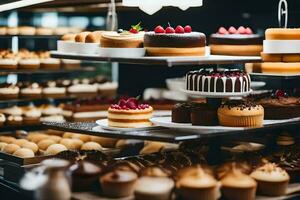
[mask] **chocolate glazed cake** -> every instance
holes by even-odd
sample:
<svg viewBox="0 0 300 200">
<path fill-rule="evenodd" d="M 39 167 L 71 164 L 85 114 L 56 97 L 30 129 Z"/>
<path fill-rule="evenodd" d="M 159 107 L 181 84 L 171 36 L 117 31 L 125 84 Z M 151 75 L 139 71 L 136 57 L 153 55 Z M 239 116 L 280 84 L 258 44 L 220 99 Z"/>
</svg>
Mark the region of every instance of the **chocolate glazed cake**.
<svg viewBox="0 0 300 200">
<path fill-rule="evenodd" d="M 251 87 L 251 83 L 250 76 L 246 73 L 238 70 L 224 71 L 218 71 L 202 69 L 201 70 L 188 72 L 186 76 L 186 89 L 190 91 L 208 92 L 215 93 L 235 93 L 233 92 L 239 93 L 246 92 L 250 91 Z"/>
</svg>

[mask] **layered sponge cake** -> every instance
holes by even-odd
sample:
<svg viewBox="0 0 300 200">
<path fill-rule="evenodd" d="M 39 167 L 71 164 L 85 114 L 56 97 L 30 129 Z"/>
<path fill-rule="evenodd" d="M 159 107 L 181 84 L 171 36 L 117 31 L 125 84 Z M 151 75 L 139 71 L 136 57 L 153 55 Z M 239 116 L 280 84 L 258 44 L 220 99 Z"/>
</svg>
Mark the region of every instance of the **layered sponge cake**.
<svg viewBox="0 0 300 200">
<path fill-rule="evenodd" d="M 264 63 L 248 64 L 249 67 L 252 68 L 254 72 L 270 74 L 281 74 L 285 75 L 292 74 L 300 74 L 300 28 L 270 28 L 265 31 L 265 35 L 266 39 L 263 43 L 263 51 L 261 54 L 262 59 Z"/>
<path fill-rule="evenodd" d="M 150 105 L 146 104 L 139 104 L 136 98 L 130 98 L 128 99 L 120 99 L 118 103 L 116 104 L 111 105 L 108 110 L 108 126 L 112 127 L 127 128 L 134 128 L 147 127 L 152 126 L 152 124 L 149 120 L 152 116 L 153 109 Z"/>
</svg>

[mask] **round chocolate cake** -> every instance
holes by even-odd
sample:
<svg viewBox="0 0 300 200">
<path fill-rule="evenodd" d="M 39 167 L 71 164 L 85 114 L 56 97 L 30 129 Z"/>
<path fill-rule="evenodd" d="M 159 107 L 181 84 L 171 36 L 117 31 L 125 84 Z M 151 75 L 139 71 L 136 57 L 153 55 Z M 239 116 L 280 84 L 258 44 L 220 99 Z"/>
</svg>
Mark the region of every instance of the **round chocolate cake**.
<svg viewBox="0 0 300 200">
<path fill-rule="evenodd" d="M 201 69 L 202 70 L 188 72 L 186 76 L 186 89 L 190 91 L 208 92 L 215 93 L 238 93 L 249 92 L 251 88 L 251 83 L 250 76 L 245 72 L 239 70 L 217 71 L 213 70 Z"/>
<path fill-rule="evenodd" d="M 178 25 L 175 29 L 169 25 L 165 30 L 162 26 L 157 26 L 154 31 L 146 32 L 144 36 L 144 45 L 146 52 L 148 56 L 204 56 L 205 54 L 206 38 L 205 34 L 198 32 L 192 32 L 192 28 L 189 26 L 181 27 L 183 26 Z"/>
<path fill-rule="evenodd" d="M 201 47 L 205 47 L 206 43 L 206 38 L 205 34 L 199 32 L 195 32 L 180 34 L 158 34 L 152 31 L 150 32 L 145 33 L 144 38 L 144 46 L 147 47 L 164 47 L 171 48 L 169 47 L 180 48 L 186 48 Z"/>
</svg>

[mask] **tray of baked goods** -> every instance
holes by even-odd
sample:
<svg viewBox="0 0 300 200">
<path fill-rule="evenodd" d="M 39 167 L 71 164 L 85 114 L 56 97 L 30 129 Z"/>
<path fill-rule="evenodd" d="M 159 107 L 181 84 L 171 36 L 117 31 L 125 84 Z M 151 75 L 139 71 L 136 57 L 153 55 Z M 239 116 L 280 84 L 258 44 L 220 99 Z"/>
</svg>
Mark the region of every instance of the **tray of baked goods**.
<svg viewBox="0 0 300 200">
<path fill-rule="evenodd" d="M 97 155 L 98 151 L 103 154 L 107 156 L 115 156 L 121 153 L 120 148 L 115 148 L 116 139 L 112 139 L 99 137 L 93 137 L 86 135 L 78 134 L 67 132 L 62 132 L 51 130 L 42 130 L 44 131 L 21 132 L 17 132 L 17 134 L 4 134 L 0 136 L 0 159 L 10 163 L 21 166 L 25 165 L 38 164 L 43 160 L 58 155 L 59 153 L 66 152 L 70 151 L 71 152 L 62 155 L 68 155 L 73 156 L 77 154 L 86 154 L 90 156 Z"/>
<path fill-rule="evenodd" d="M 57 43 L 57 51 L 52 51 L 51 56 L 57 58 L 84 60 L 116 62 L 133 64 L 174 66 L 181 65 L 219 64 L 245 63 L 250 62 L 261 62 L 260 52 L 262 51 L 262 36 L 258 34 L 254 34 L 250 28 L 239 27 L 239 31 L 232 27 L 229 31 L 220 29 L 217 34 L 212 34 L 210 38 L 210 47 L 206 46 L 206 35 L 200 32 L 192 31 L 192 26 L 187 26 L 183 27 L 180 25 L 173 29 L 170 25 L 164 29 L 162 26 L 155 27 L 153 31 L 143 32 L 140 22 L 139 24 L 132 26 L 129 31 L 121 29 L 115 32 L 111 31 L 105 31 L 83 32 L 76 34 L 66 34 Z"/>
<path fill-rule="evenodd" d="M 220 148 L 213 147 L 207 143 L 198 144 L 188 143 L 181 145 L 178 150 L 148 154 L 108 160 L 98 160 L 98 162 L 88 162 L 83 159 L 71 163 L 67 170 L 71 177 L 72 183 L 71 188 L 66 187 L 61 193 L 68 194 L 76 199 L 85 199 L 89 198 L 102 200 L 117 199 L 143 199 L 143 200 L 156 198 L 163 199 L 196 199 L 204 195 L 209 199 L 217 199 L 221 198 L 232 199 L 238 197 L 242 199 L 287 199 L 299 195 L 300 190 L 299 183 L 299 165 L 300 157 L 297 144 L 298 139 L 284 132 L 278 136 L 262 137 L 260 143 L 256 143 L 249 141 L 232 141 L 228 143 L 223 143 Z M 64 169 L 68 165 L 68 161 L 58 160 L 43 161 L 41 166 L 30 171 L 24 176 L 20 183 L 22 189 L 34 191 L 41 185 L 32 186 L 28 184 L 43 176 L 51 178 L 51 174 L 45 173 L 45 169 L 62 168 L 62 162 Z M 211 152 L 219 149 L 217 159 Z M 86 166 L 85 170 L 77 166 Z M 63 178 L 56 180 L 62 182 Z M 269 140 L 275 142 L 270 144 Z"/>
</svg>

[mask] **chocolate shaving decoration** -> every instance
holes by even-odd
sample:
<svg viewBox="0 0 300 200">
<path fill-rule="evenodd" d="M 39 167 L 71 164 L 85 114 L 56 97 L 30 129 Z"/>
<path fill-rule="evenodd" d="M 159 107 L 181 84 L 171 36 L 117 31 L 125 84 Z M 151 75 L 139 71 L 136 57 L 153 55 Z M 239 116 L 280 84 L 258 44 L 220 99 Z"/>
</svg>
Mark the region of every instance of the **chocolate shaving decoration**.
<svg viewBox="0 0 300 200">
<path fill-rule="evenodd" d="M 228 106 L 229 109 L 236 107 L 237 107 L 241 110 L 243 110 L 247 109 L 251 110 L 251 108 L 255 108 L 259 105 L 254 102 L 250 101 L 238 100 L 232 100 L 228 101 L 222 104 L 221 107 L 224 108 L 226 106 Z"/>
</svg>

